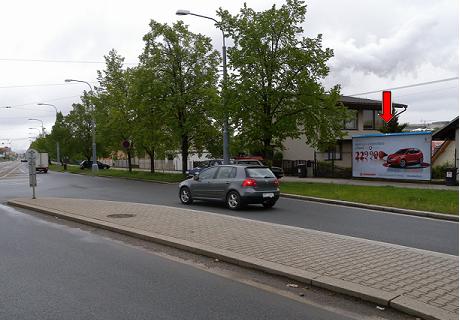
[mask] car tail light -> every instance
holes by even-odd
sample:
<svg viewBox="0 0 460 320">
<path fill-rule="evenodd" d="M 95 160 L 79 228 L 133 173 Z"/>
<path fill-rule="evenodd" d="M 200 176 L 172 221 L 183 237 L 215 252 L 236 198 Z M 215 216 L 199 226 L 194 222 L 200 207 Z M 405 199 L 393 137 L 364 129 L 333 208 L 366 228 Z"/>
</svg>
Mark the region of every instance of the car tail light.
<svg viewBox="0 0 460 320">
<path fill-rule="evenodd" d="M 248 178 L 244 180 L 242 184 L 243 187 L 255 187 L 256 185 L 256 181 L 254 179 Z"/>
<path fill-rule="evenodd" d="M 275 187 L 279 187 L 279 180 L 277 179 L 274 180 L 274 185 Z"/>
</svg>

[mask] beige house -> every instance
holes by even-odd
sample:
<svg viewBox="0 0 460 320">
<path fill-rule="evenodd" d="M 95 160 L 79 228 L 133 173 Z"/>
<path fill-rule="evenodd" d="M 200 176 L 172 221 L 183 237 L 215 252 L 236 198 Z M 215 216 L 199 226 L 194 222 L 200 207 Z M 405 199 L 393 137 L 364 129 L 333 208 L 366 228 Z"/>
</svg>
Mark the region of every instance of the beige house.
<svg viewBox="0 0 460 320">
<path fill-rule="evenodd" d="M 458 152 L 459 142 L 459 117 L 457 117 L 442 128 L 435 132 L 432 136 L 432 141 L 442 141 L 442 144 L 438 147 L 436 149 L 432 157 L 432 166 L 434 167 L 444 165 L 455 166 L 457 169 L 459 166 L 459 156 Z"/>
<path fill-rule="evenodd" d="M 379 129 L 383 126 L 383 121 L 378 115 L 382 107 L 382 101 L 350 97 L 346 96 L 342 96 L 340 100 L 344 106 L 353 111 L 355 115 L 354 119 L 344 122 L 343 129 L 346 134 L 342 139 L 338 139 L 334 150 L 327 152 L 321 152 L 306 144 L 306 139 L 286 139 L 283 143 L 284 148 L 283 153 L 283 159 L 288 160 L 301 160 L 334 161 L 334 165 L 345 168 L 350 168 L 352 164 L 352 136 L 365 134 L 380 133 Z M 393 108 L 407 108 L 407 105 L 393 103 Z"/>
</svg>

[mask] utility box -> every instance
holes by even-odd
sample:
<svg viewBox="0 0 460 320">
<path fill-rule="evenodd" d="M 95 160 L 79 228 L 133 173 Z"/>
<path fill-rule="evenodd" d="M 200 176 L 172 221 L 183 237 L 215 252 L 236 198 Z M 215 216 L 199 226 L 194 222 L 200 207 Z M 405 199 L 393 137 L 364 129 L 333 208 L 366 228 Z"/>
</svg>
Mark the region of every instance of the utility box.
<svg viewBox="0 0 460 320">
<path fill-rule="evenodd" d="M 305 164 L 298 164 L 297 169 L 298 173 L 298 177 L 300 178 L 304 178 L 307 177 L 307 165 Z"/>
<path fill-rule="evenodd" d="M 453 186 L 457 185 L 457 168 L 447 168 L 446 171 L 445 180 L 445 184 L 448 186 Z"/>
</svg>

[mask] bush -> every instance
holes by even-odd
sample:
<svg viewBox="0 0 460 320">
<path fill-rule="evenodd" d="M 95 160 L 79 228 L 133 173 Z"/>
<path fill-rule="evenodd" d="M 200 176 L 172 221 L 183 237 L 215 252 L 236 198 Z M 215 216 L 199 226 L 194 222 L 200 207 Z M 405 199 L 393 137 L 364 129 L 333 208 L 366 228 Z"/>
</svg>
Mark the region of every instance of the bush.
<svg viewBox="0 0 460 320">
<path fill-rule="evenodd" d="M 432 167 L 432 179 L 444 179 L 446 175 L 446 172 L 447 168 L 451 168 L 453 166 L 449 163 L 445 163 L 441 165 L 440 166 Z"/>
</svg>

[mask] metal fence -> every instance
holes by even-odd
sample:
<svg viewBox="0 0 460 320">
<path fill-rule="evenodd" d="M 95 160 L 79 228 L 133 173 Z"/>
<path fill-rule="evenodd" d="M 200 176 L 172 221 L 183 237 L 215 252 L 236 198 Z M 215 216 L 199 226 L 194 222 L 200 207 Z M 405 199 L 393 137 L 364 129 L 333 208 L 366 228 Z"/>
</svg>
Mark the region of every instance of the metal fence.
<svg viewBox="0 0 460 320">
<path fill-rule="evenodd" d="M 306 165 L 307 169 L 307 177 L 324 177 L 347 178 L 351 178 L 352 174 L 351 164 L 352 162 L 352 152 L 343 152 L 339 155 L 325 152 L 316 152 L 314 160 L 282 160 L 282 167 L 286 176 L 298 176 L 299 172 L 299 165 Z"/>
</svg>

